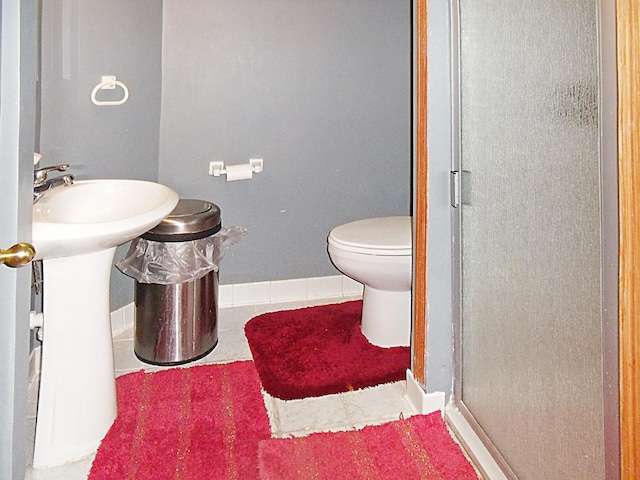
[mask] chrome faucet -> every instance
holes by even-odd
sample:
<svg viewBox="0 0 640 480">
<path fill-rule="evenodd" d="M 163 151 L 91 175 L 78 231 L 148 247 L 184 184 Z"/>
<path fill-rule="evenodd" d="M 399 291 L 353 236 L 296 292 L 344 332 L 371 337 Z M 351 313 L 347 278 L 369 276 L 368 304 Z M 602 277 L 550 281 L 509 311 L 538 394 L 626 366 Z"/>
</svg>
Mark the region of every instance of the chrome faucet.
<svg viewBox="0 0 640 480">
<path fill-rule="evenodd" d="M 33 203 L 37 202 L 44 193 L 46 191 L 50 189 L 61 185 L 66 186 L 73 184 L 74 177 L 70 174 L 67 174 L 62 176 L 49 179 L 47 177 L 50 172 L 55 171 L 63 172 L 69 169 L 69 164 L 61 164 L 63 165 L 50 166 L 34 170 L 34 186 Z"/>
</svg>

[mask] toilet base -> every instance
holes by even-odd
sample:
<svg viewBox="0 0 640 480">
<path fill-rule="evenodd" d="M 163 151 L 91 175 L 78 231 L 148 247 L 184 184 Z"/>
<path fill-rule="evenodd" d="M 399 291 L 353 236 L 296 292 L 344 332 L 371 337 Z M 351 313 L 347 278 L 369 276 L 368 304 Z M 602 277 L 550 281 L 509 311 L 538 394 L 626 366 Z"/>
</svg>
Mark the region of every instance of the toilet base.
<svg viewBox="0 0 640 480">
<path fill-rule="evenodd" d="M 364 285 L 363 306 L 361 330 L 365 337 L 374 345 L 383 347 L 410 346 L 411 326 L 411 291 L 383 291 Z"/>
</svg>

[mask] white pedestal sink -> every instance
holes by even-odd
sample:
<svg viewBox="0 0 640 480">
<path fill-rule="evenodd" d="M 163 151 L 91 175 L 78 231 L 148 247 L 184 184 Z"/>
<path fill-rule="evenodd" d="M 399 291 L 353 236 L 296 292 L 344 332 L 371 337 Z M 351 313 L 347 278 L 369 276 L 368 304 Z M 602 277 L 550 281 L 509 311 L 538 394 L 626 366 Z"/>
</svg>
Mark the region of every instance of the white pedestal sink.
<svg viewBox="0 0 640 480">
<path fill-rule="evenodd" d="M 81 180 L 68 187 L 58 187 L 47 191 L 33 207 L 33 243 L 36 249 L 36 259 L 43 259 L 43 313 L 44 317 L 41 373 L 33 464 L 34 468 L 51 467 L 79 459 L 94 452 L 116 416 L 116 395 L 109 299 L 110 274 L 116 246 L 125 243 L 154 227 L 173 210 L 178 201 L 177 193 L 162 184 L 135 180 Z"/>
</svg>

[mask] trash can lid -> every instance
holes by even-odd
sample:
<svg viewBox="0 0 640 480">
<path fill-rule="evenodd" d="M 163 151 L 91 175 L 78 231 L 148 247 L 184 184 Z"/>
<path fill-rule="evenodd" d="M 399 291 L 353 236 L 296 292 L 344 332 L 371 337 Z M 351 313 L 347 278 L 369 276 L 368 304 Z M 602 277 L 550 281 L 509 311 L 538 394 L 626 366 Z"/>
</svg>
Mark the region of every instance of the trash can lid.
<svg viewBox="0 0 640 480">
<path fill-rule="evenodd" d="M 221 225 L 220 210 L 218 206 L 207 201 L 191 199 L 180 199 L 174 210 L 154 228 L 142 235 L 144 239 L 163 242 L 178 242 L 189 241 L 207 237 L 216 233 L 221 230 Z"/>
</svg>

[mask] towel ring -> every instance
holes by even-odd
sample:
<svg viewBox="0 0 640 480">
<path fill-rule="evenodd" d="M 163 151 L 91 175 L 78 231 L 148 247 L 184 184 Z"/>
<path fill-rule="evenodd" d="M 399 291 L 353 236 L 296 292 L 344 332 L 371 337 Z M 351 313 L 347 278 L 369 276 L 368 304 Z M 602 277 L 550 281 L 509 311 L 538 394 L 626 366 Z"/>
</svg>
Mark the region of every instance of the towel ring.
<svg viewBox="0 0 640 480">
<path fill-rule="evenodd" d="M 91 99 L 94 104 L 98 106 L 116 106 L 124 104 L 128 99 L 129 95 L 129 91 L 127 87 L 123 82 L 116 80 L 116 76 L 102 76 L 102 82 L 97 85 L 94 88 L 91 94 Z M 117 86 L 121 87 L 124 95 L 122 99 L 113 101 L 101 101 L 96 98 L 98 92 L 103 89 L 113 89 Z"/>
</svg>

